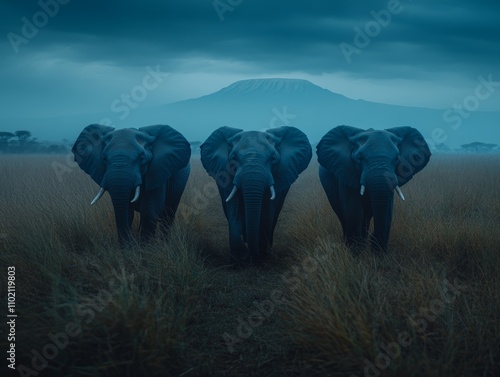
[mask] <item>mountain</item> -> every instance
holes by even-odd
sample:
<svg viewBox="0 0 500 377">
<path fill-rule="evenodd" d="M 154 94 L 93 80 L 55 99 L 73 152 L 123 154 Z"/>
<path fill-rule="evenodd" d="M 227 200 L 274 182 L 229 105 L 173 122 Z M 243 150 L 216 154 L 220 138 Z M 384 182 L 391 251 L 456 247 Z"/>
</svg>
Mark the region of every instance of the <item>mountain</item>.
<svg viewBox="0 0 500 377">
<path fill-rule="evenodd" d="M 320 87 L 306 80 L 274 78 L 238 81 L 209 95 L 156 107 L 141 106 L 131 111 L 129 116 L 121 121 L 116 112 L 41 119 L 30 119 L 26 118 L 6 120 L 0 120 L 0 130 L 26 129 L 32 131 L 33 135 L 45 138 L 42 134 L 51 135 L 54 140 L 66 139 L 74 140 L 83 127 L 91 123 L 99 123 L 104 118 L 108 118 L 114 127 L 139 127 L 158 123 L 168 124 L 179 130 L 191 141 L 204 141 L 212 131 L 221 126 L 228 126 L 250 130 L 264 130 L 285 125 L 298 127 L 306 133 L 314 145 L 325 133 L 336 125 L 345 124 L 357 127 L 380 129 L 406 125 L 419 129 L 426 139 L 445 142 L 449 146 L 454 147 L 473 141 L 491 142 L 500 144 L 498 127 L 500 123 L 500 112 L 486 112 L 476 111 L 467 118 L 462 118 L 448 111 L 415 107 L 397 106 L 352 99 Z"/>
<path fill-rule="evenodd" d="M 474 112 L 467 118 L 454 118 L 444 110 L 391 105 L 360 100 L 354 100 L 320 87 L 306 80 L 270 78 L 238 81 L 212 94 L 195 99 L 178 102 L 164 106 L 170 123 L 181 126 L 189 137 L 204 140 L 208 134 L 216 128 L 225 125 L 250 130 L 260 130 L 287 125 L 298 127 L 305 132 L 313 143 L 317 142 L 327 131 L 337 125 L 345 124 L 361 128 L 370 128 L 381 129 L 405 125 L 414 127 L 420 130 L 426 139 L 442 142 L 454 147 L 473 140 L 491 141 L 492 135 L 500 135 L 497 127 L 500 123 L 500 112 Z M 500 144 L 500 139 L 495 141 Z"/>
</svg>

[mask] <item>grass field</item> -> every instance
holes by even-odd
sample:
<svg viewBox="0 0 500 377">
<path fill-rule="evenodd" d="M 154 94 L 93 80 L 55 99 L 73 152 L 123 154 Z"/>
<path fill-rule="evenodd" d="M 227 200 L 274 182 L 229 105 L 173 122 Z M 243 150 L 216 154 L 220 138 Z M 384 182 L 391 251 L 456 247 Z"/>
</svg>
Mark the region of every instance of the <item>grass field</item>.
<svg viewBox="0 0 500 377">
<path fill-rule="evenodd" d="M 261 267 L 234 271 L 226 265 L 228 250 L 227 226 L 215 186 L 196 158 L 176 222 L 168 238 L 160 236 L 150 245 L 125 251 L 118 250 L 112 208 L 108 194 L 95 206 L 88 205 L 99 188 L 80 168 L 68 168 L 64 157 L 36 156 L 0 156 L 0 246 L 2 302 L 6 311 L 7 265 L 16 267 L 16 363 L 44 376 L 373 376 L 500 376 L 500 156 L 433 156 L 428 166 L 403 188 L 407 201 L 402 203 L 396 196 L 392 230 L 387 257 L 373 256 L 368 250 L 355 257 L 342 245 L 340 225 L 326 199 L 317 176 L 317 162 L 313 162 L 291 188 L 277 226 L 273 256 Z M 0 344 L 3 354 L 8 350 L 6 334 L 1 335 Z M 2 371 L 8 362 L 3 358 Z"/>
</svg>

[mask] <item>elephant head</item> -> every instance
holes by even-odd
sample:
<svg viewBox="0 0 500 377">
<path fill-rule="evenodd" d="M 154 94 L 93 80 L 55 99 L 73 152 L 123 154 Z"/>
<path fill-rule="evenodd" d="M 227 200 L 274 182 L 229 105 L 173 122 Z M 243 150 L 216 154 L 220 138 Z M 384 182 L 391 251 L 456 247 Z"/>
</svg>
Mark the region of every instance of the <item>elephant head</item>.
<svg viewBox="0 0 500 377">
<path fill-rule="evenodd" d="M 407 183 L 416 173 L 424 168 L 428 162 L 431 154 L 427 144 L 419 131 L 411 127 L 399 127 L 383 130 L 365 130 L 348 126 L 338 126 L 329 131 L 321 140 L 317 147 L 318 160 L 321 166 L 334 176 L 337 181 L 344 186 L 341 190 L 354 190 L 359 193 L 360 201 L 364 195 L 365 210 L 368 214 L 368 223 L 372 215 L 374 219 L 374 231 L 372 241 L 377 248 L 385 250 L 387 246 L 392 218 L 393 193 L 395 189 L 403 201 L 404 197 L 400 187 Z"/>
<path fill-rule="evenodd" d="M 243 259 L 259 261 L 265 252 L 266 244 L 272 244 L 272 236 L 278 215 L 288 190 L 297 177 L 309 164 L 312 154 L 310 143 L 304 133 L 293 127 L 283 127 L 270 129 L 265 132 L 249 131 L 227 127 L 222 127 L 213 132 L 201 147 L 201 161 L 208 173 L 216 180 L 229 226 L 231 252 L 237 263 Z"/>
<path fill-rule="evenodd" d="M 112 127 L 96 124 L 88 125 L 81 133 L 72 148 L 75 160 L 78 164 L 101 188 L 99 192 L 91 204 L 96 203 L 107 190 L 110 194 L 114 208 L 116 224 L 120 241 L 128 240 L 133 216 L 133 204 L 137 207 L 143 197 L 156 190 L 161 190 L 173 174 L 188 164 L 191 152 L 190 146 L 186 139 L 178 132 L 169 126 L 165 125 L 150 126 L 137 129 L 130 128 L 116 130 Z"/>
</svg>

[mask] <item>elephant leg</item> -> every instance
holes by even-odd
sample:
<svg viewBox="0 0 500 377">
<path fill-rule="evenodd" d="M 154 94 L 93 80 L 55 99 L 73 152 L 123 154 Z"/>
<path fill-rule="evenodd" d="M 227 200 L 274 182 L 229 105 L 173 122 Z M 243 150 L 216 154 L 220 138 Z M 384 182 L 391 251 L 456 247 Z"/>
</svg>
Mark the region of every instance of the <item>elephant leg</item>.
<svg viewBox="0 0 500 377">
<path fill-rule="evenodd" d="M 371 204 L 369 194 L 366 194 L 366 198 L 363 199 L 363 208 L 364 214 L 362 232 L 362 236 L 363 240 L 366 240 L 368 236 L 369 232 L 370 225 L 373 214 L 372 215 Z"/>
<path fill-rule="evenodd" d="M 342 225 L 345 237 L 345 223 L 344 214 L 341 207 L 341 194 L 340 185 L 336 177 L 326 169 L 321 166 L 319 168 L 319 173 L 320 181 L 322 185 L 328 200 L 333 210 L 339 219 Z"/>
<path fill-rule="evenodd" d="M 186 167 L 180 170 L 173 175 L 167 184 L 166 192 L 165 205 L 164 209 L 162 212 L 159 220 L 160 220 L 167 230 L 172 224 L 182 196 L 188 180 L 190 172 L 190 166 L 189 163 Z"/>
<path fill-rule="evenodd" d="M 158 220 L 164 207 L 166 190 L 164 184 L 162 186 L 144 193 L 141 204 L 141 209 L 140 213 L 141 217 L 140 226 L 140 231 L 141 241 L 147 241 L 155 235 Z"/>
<path fill-rule="evenodd" d="M 226 204 L 226 210 L 228 222 L 229 232 L 230 258 L 230 264 L 231 264 L 237 267 L 243 267 L 246 265 L 250 264 L 251 260 L 244 236 L 245 233 L 244 228 L 244 204 L 242 198 L 238 197 Z"/>
<path fill-rule="evenodd" d="M 129 215 L 128 219 L 129 223 L 129 227 L 131 230 L 133 222 L 134 218 L 134 212 L 135 212 L 133 208 L 131 208 L 133 207 L 129 208 Z"/>
<path fill-rule="evenodd" d="M 363 199 L 357 191 L 344 186 L 342 190 L 341 209 L 344 220 L 343 226 L 344 234 L 344 238 L 347 246 L 350 248 L 356 249 L 364 243 L 366 239 L 367 225 L 367 220 L 363 206 Z M 368 226 L 369 224 L 369 217 L 368 219 Z"/>
<path fill-rule="evenodd" d="M 262 207 L 260 223 L 259 238 L 259 254 L 255 260 L 256 264 L 261 264 L 268 255 L 271 249 L 273 242 L 273 234 L 274 226 L 273 228 L 274 216 L 274 208 L 270 200 L 266 195 L 263 200 Z"/>
<path fill-rule="evenodd" d="M 289 189 L 285 189 L 277 194 L 275 200 L 271 201 L 270 198 L 266 197 L 263 202 L 263 208 L 261 218 L 261 225 L 260 248 L 263 259 L 267 256 L 272 249 L 274 237 L 274 231 L 282 208 Z"/>
</svg>

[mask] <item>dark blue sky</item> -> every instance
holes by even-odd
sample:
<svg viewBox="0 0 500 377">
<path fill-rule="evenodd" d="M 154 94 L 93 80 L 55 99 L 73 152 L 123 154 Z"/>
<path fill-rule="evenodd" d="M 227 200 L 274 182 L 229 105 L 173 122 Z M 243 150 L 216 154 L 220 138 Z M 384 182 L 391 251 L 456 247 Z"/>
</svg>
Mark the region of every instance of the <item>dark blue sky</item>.
<svg viewBox="0 0 500 377">
<path fill-rule="evenodd" d="M 0 3 L 0 95 L 2 99 L 2 118 L 18 116 L 48 116 L 107 111 L 114 100 L 130 93 L 139 85 L 149 87 L 143 106 L 156 105 L 210 93 L 239 79 L 269 77 L 305 78 L 316 84 L 349 97 L 387 103 L 442 108 L 448 108 L 476 92 L 479 76 L 500 82 L 500 1 L 433 0 L 371 1 L 285 1 L 241 0 L 131 1 L 64 0 L 18 1 L 10 0 Z M 487 99 L 481 99 L 479 110 L 500 110 L 500 87 L 494 87 Z M 157 80 L 147 78 L 152 70 L 158 72 Z"/>
</svg>

